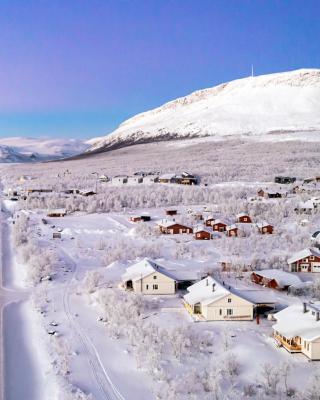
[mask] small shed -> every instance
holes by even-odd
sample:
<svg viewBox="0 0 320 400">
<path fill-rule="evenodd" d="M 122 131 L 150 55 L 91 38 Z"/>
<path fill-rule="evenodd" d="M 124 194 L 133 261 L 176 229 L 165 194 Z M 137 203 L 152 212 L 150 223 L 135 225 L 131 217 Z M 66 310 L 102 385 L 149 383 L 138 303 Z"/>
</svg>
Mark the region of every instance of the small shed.
<svg viewBox="0 0 320 400">
<path fill-rule="evenodd" d="M 262 223 L 257 223 L 257 226 L 259 233 L 264 234 L 273 234 L 274 228 L 273 226 L 266 222 L 260 222 Z"/>
<path fill-rule="evenodd" d="M 199 227 L 195 229 L 194 230 L 194 238 L 197 240 L 208 240 L 212 239 L 212 234 L 210 230 L 204 227 Z"/>
<path fill-rule="evenodd" d="M 237 223 L 252 223 L 251 217 L 246 213 L 238 213 L 236 217 Z"/>
</svg>

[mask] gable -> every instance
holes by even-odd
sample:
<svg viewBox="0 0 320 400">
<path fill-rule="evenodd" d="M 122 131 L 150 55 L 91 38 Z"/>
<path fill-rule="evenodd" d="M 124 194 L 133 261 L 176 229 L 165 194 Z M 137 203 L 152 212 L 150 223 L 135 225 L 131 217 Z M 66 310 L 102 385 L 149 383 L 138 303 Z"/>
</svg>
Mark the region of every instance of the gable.
<svg viewBox="0 0 320 400">
<path fill-rule="evenodd" d="M 243 298 L 232 293 L 225 295 L 224 297 L 212 302 L 213 303 L 208 304 L 208 307 L 228 307 L 230 308 L 238 306 L 253 306 L 253 304 L 247 300 L 243 299 Z M 231 299 L 231 302 L 228 302 L 228 299 Z"/>
</svg>

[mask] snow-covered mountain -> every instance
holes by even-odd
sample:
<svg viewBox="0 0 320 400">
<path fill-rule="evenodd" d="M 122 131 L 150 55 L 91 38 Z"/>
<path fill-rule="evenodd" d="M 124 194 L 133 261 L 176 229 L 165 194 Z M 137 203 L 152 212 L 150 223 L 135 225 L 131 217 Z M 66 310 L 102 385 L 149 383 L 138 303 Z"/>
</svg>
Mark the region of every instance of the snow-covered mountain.
<svg viewBox="0 0 320 400">
<path fill-rule="evenodd" d="M 197 91 L 189 95 L 167 103 L 160 107 L 137 115 L 123 122 L 114 132 L 104 137 L 93 139 L 88 142 L 91 146 L 88 151 L 98 152 L 133 144 L 153 141 L 205 136 L 256 135 L 274 132 L 320 131 L 320 69 L 302 69 L 294 71 L 246 78 L 224 83 L 214 87 Z"/>
<path fill-rule="evenodd" d="M 80 140 L 74 139 L 62 139 L 34 138 L 12 137 L 0 138 L 0 162 L 28 162 L 52 160 L 70 157 L 85 151 L 90 145 Z"/>
</svg>

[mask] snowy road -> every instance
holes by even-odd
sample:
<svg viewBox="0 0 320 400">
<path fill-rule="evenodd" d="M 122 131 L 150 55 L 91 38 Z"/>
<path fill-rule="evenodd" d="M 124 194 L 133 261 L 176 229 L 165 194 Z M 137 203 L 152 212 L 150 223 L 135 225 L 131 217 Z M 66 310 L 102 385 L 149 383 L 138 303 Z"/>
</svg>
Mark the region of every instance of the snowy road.
<svg viewBox="0 0 320 400">
<path fill-rule="evenodd" d="M 97 349 L 92 341 L 83 328 L 73 312 L 71 311 L 70 304 L 70 289 L 73 287 L 76 280 L 77 268 L 77 264 L 67 252 L 61 249 L 63 251 L 65 260 L 73 272 L 72 279 L 70 279 L 66 287 L 63 291 L 63 307 L 69 322 L 70 327 L 73 332 L 75 338 L 78 338 L 84 353 L 87 355 L 87 360 L 90 366 L 101 395 L 103 400 L 125 400 L 117 388 L 111 380 L 103 363 L 102 362 Z"/>
</svg>

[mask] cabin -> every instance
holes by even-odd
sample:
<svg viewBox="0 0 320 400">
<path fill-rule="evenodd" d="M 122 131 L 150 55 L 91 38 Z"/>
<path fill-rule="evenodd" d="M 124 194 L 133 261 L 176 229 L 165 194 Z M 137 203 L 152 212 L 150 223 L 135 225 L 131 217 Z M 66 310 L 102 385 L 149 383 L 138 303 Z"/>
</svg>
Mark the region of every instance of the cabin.
<svg viewBox="0 0 320 400">
<path fill-rule="evenodd" d="M 197 221 L 201 221 L 203 220 L 203 216 L 201 212 L 193 212 L 191 215 L 194 220 Z"/>
<path fill-rule="evenodd" d="M 213 222 L 214 224 L 215 218 L 211 215 L 209 215 L 205 220 L 205 225 L 211 227 L 212 227 Z"/>
<path fill-rule="evenodd" d="M 175 209 L 167 209 L 166 211 L 165 209 L 165 214 L 169 216 L 172 216 L 177 215 L 177 210 Z"/>
<path fill-rule="evenodd" d="M 176 293 L 176 279 L 165 268 L 151 259 L 146 258 L 127 268 L 126 272 L 122 276 L 122 284 L 125 289 L 134 291 L 136 293 L 140 293 L 146 295 L 171 295 Z"/>
<path fill-rule="evenodd" d="M 257 223 L 256 225 L 260 234 L 273 234 L 274 228 L 274 227 L 266 222 L 260 222 L 262 223 Z"/>
<path fill-rule="evenodd" d="M 199 227 L 195 229 L 194 230 L 194 236 L 195 240 L 208 240 L 212 239 L 212 235 L 211 231 L 207 229 L 204 227 Z"/>
<path fill-rule="evenodd" d="M 91 196 L 96 195 L 96 192 L 92 190 L 81 190 L 80 192 L 80 196 L 81 195 L 85 197 L 87 197 Z"/>
<path fill-rule="evenodd" d="M 120 185 L 120 186 L 128 183 L 128 177 L 126 176 L 120 175 L 118 176 L 114 176 L 111 181 L 113 185 Z"/>
<path fill-rule="evenodd" d="M 201 320 L 210 321 L 215 321 L 238 320 L 248 321 L 253 319 L 254 305 L 253 303 L 232 292 L 228 289 L 209 276 L 187 288 L 188 293 L 183 297 L 185 307 L 191 315 Z"/>
<path fill-rule="evenodd" d="M 52 236 L 53 239 L 61 239 L 61 232 L 54 232 Z"/>
<path fill-rule="evenodd" d="M 47 212 L 47 217 L 62 217 L 66 216 L 67 213 L 65 209 L 54 209 L 56 210 L 51 210 Z"/>
<path fill-rule="evenodd" d="M 240 213 L 238 214 L 237 214 L 236 218 L 236 222 L 239 223 L 252 223 L 251 217 L 248 214 L 244 213 Z"/>
<path fill-rule="evenodd" d="M 220 232 L 225 232 L 227 227 L 227 224 L 222 221 L 218 219 L 214 221 L 211 226 L 212 226 L 213 231 Z"/>
<path fill-rule="evenodd" d="M 269 288 L 281 290 L 288 290 L 291 286 L 296 285 L 300 285 L 301 281 L 299 277 L 291 273 L 286 272 L 281 270 L 273 269 L 266 269 L 268 270 L 255 271 L 251 273 L 250 277 L 252 282 Z"/>
<path fill-rule="evenodd" d="M 146 184 L 151 184 L 158 183 L 159 179 L 159 176 L 157 175 L 147 175 L 143 177 L 143 183 Z"/>
<path fill-rule="evenodd" d="M 320 272 L 320 250 L 315 248 L 307 248 L 294 254 L 288 259 L 289 271 L 294 272 L 305 272 L 316 273 Z"/>
<path fill-rule="evenodd" d="M 234 225 L 227 226 L 226 229 L 226 235 L 229 237 L 236 237 L 238 236 L 238 232 L 239 230 L 237 226 L 233 224 Z"/>
<path fill-rule="evenodd" d="M 190 227 L 177 222 L 172 220 L 164 220 L 158 223 L 158 225 L 161 233 L 164 234 L 192 234 L 194 229 Z"/>
<path fill-rule="evenodd" d="M 261 197 L 270 198 L 281 198 L 286 196 L 286 192 L 276 190 L 276 191 L 267 190 L 260 189 L 259 191 L 258 189 L 257 195 Z"/>
<path fill-rule="evenodd" d="M 136 175 L 128 177 L 127 182 L 129 184 L 130 184 L 134 185 L 143 183 L 143 177 L 141 176 Z"/>
<path fill-rule="evenodd" d="M 311 360 L 320 360 L 320 305 L 319 301 L 314 303 L 309 303 L 297 304 L 290 306 L 275 314 L 276 323 L 273 327 L 273 336 L 278 346 L 284 348 L 290 353 L 301 353 Z"/>
<path fill-rule="evenodd" d="M 141 221 L 146 222 L 152 221 L 151 220 L 151 216 L 146 214 L 142 214 L 140 217 Z"/>
<path fill-rule="evenodd" d="M 130 216 L 130 222 L 134 222 L 134 223 L 142 221 L 141 220 L 141 216 L 135 215 L 134 216 Z"/>
<path fill-rule="evenodd" d="M 197 177 L 193 175 L 188 173 L 189 172 L 183 172 L 181 175 L 181 176 L 176 177 L 176 183 L 177 183 L 185 185 L 197 185 L 198 181 Z"/>
<path fill-rule="evenodd" d="M 176 175 L 174 174 L 164 174 L 158 177 L 158 182 L 161 183 L 166 183 L 164 184 L 171 183 L 176 183 Z"/>
<path fill-rule="evenodd" d="M 104 175 L 100 175 L 99 177 L 99 181 L 103 183 L 105 183 L 109 181 L 110 180 L 108 176 L 103 174 Z"/>
<path fill-rule="evenodd" d="M 295 182 L 296 180 L 296 178 L 294 177 L 280 176 L 276 176 L 274 180 L 276 182 L 274 183 L 283 184 L 291 184 Z"/>
</svg>

